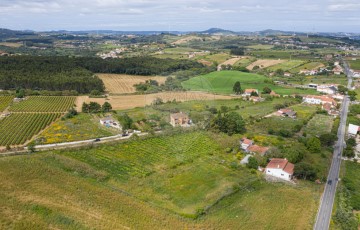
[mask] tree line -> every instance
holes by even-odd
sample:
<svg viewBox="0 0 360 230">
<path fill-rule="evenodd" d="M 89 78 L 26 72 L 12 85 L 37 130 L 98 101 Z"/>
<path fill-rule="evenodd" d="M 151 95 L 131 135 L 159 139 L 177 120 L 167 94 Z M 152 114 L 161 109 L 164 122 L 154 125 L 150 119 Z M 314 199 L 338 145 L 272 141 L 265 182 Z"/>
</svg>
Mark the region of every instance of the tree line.
<svg viewBox="0 0 360 230">
<path fill-rule="evenodd" d="M 104 91 L 104 83 L 93 73 L 108 73 L 121 74 L 144 75 L 167 75 L 174 72 L 179 71 L 195 69 L 203 67 L 203 65 L 194 61 L 186 60 L 161 59 L 150 57 L 139 57 L 120 59 L 105 59 L 90 57 L 72 57 L 42 56 L 12 56 L 10 57 L 0 57 L 0 89 L 6 90 L 10 90 L 19 88 L 35 90 L 64 91 L 62 90 L 74 90 L 80 93 L 88 93 L 94 90 Z"/>
</svg>

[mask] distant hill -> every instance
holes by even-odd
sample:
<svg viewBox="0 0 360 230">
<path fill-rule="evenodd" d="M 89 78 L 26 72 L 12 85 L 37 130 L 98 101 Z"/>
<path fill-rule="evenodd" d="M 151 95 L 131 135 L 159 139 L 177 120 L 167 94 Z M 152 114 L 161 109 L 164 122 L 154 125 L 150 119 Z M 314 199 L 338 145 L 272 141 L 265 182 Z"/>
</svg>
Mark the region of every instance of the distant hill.
<svg viewBox="0 0 360 230">
<path fill-rule="evenodd" d="M 35 33 L 30 31 L 17 31 L 8 29 L 0 28 L 0 40 L 5 40 L 11 38 L 16 38 L 28 36 L 33 35 L 35 35 Z"/>
<path fill-rule="evenodd" d="M 236 34 L 236 32 L 229 30 L 227 30 L 219 28 L 211 28 L 209 29 L 198 33 L 207 34 L 220 34 L 225 35 Z"/>
</svg>

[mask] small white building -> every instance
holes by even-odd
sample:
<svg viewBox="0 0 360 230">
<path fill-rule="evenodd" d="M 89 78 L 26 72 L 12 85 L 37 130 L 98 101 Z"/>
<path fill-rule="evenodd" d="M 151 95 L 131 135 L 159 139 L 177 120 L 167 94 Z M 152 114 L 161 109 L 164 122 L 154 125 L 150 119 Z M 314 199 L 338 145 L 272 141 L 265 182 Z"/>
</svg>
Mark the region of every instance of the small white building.
<svg viewBox="0 0 360 230">
<path fill-rule="evenodd" d="M 348 134 L 351 136 L 356 136 L 359 131 L 359 129 L 360 127 L 356 125 L 350 124 L 349 125 L 348 130 Z"/>
<path fill-rule="evenodd" d="M 318 85 L 317 87 L 317 91 L 323 93 L 328 94 L 332 94 L 330 95 L 336 94 L 337 90 L 337 86 L 333 85 Z"/>
<path fill-rule="evenodd" d="M 257 89 L 245 89 L 243 94 L 242 95 L 243 97 L 247 97 L 245 96 L 250 97 L 251 95 L 251 93 L 255 92 L 258 96 L 259 94 L 259 93 Z"/>
<path fill-rule="evenodd" d="M 303 98 L 303 102 L 309 104 L 320 105 L 329 103 L 331 106 L 335 106 L 337 105 L 336 101 L 332 98 L 328 96 L 322 96 L 308 95 L 304 97 Z"/>
<path fill-rule="evenodd" d="M 265 169 L 265 174 L 268 175 L 276 177 L 284 180 L 289 181 L 291 180 L 294 172 L 294 164 L 290 163 L 287 159 L 275 158 L 273 158 L 268 164 Z"/>
</svg>

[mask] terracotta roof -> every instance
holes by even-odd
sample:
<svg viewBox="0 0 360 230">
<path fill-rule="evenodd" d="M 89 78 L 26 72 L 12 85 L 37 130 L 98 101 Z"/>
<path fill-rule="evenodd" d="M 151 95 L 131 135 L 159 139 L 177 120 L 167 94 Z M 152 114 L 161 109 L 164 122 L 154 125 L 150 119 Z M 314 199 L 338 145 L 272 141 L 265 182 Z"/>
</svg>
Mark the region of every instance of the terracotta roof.
<svg viewBox="0 0 360 230">
<path fill-rule="evenodd" d="M 324 102 L 328 102 L 332 104 L 336 105 L 336 101 L 332 98 L 327 96 L 319 96 L 307 95 L 306 98 L 309 98 L 318 99 Z"/>
<path fill-rule="evenodd" d="M 253 145 L 249 147 L 248 150 L 248 151 L 261 154 L 262 155 L 264 155 L 269 149 L 270 148 L 266 147 L 255 145 Z"/>
<path fill-rule="evenodd" d="M 241 139 L 242 143 L 243 143 L 248 145 L 252 143 L 253 141 L 249 139 L 245 138 L 243 138 Z"/>
<path fill-rule="evenodd" d="M 323 109 L 328 111 L 331 110 L 331 106 L 332 107 L 330 103 L 326 103 L 322 106 L 323 108 Z"/>
<path fill-rule="evenodd" d="M 294 170 L 294 164 L 290 163 L 287 159 L 275 158 L 273 158 L 268 164 L 266 168 L 281 169 L 286 172 L 290 174 L 293 174 Z"/>
<path fill-rule="evenodd" d="M 188 115 L 184 113 L 180 112 L 181 113 L 175 113 L 170 115 L 171 117 L 175 119 L 184 118 L 188 118 Z"/>
<path fill-rule="evenodd" d="M 245 89 L 244 93 L 245 92 L 246 93 L 257 92 L 257 89 Z"/>
</svg>

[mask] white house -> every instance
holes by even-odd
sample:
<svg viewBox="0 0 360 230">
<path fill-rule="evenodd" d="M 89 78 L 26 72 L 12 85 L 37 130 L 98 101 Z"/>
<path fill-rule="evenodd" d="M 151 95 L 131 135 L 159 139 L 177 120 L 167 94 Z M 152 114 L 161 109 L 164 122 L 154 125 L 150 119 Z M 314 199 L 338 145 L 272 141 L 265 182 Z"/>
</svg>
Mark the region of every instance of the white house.
<svg viewBox="0 0 360 230">
<path fill-rule="evenodd" d="M 249 146 L 253 145 L 254 142 L 251 140 L 244 137 L 244 138 L 241 139 L 240 142 L 241 149 L 246 150 L 247 150 Z"/>
<path fill-rule="evenodd" d="M 265 174 L 268 175 L 272 176 L 285 180 L 290 181 L 292 178 L 294 171 L 294 164 L 290 163 L 287 159 L 275 158 L 273 158 L 268 164 L 265 169 Z"/>
<path fill-rule="evenodd" d="M 332 98 L 328 96 L 322 96 L 308 95 L 304 97 L 303 98 L 303 102 L 306 103 L 311 104 L 320 105 L 328 103 L 332 105 L 332 106 L 336 106 L 337 105 L 336 101 Z"/>
<path fill-rule="evenodd" d="M 348 134 L 351 136 L 356 136 L 359 131 L 359 129 L 360 127 L 356 125 L 350 124 L 349 125 L 348 130 Z"/>
<path fill-rule="evenodd" d="M 328 94 L 332 94 L 330 95 L 336 94 L 337 90 L 337 87 L 334 85 L 318 85 L 317 87 L 317 91 L 323 93 Z"/>
<path fill-rule="evenodd" d="M 252 92 L 257 92 L 255 93 L 259 95 L 259 93 L 257 89 L 245 89 L 244 94 L 243 92 L 242 96 L 249 96 L 250 97 Z"/>
</svg>

